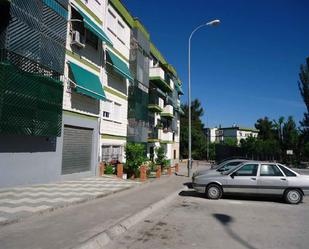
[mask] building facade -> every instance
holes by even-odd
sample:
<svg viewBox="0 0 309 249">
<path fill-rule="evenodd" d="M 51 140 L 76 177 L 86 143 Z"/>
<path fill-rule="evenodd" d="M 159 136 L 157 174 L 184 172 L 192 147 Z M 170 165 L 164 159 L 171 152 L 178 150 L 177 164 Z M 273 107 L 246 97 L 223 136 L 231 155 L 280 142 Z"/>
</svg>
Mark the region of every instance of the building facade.
<svg viewBox="0 0 309 249">
<path fill-rule="evenodd" d="M 157 48 L 152 44 L 149 33 L 138 19 L 133 17 L 119 0 L 9 0 L 1 1 L 0 12 L 0 123 L 0 187 L 49 182 L 97 175 L 99 162 L 125 162 L 125 146 L 127 142 L 144 143 L 150 158 L 155 158 L 155 147 L 164 146 L 167 158 L 176 162 L 179 157 L 179 127 L 181 83 L 174 68 L 168 64 Z"/>
<path fill-rule="evenodd" d="M 64 73 L 64 65 L 68 12 L 68 1 L 63 0 L 59 1 L 45 0 L 38 1 L 34 0 L 25 1 L 17 0 L 1 1 L 0 8 L 0 97 L 0 187 L 46 182 L 58 180 L 61 174 L 62 146 L 62 120 L 63 86 L 62 77 Z"/>
<path fill-rule="evenodd" d="M 215 131 L 216 133 L 216 142 L 223 142 L 227 140 L 232 140 L 236 141 L 236 144 L 239 145 L 241 140 L 243 139 L 247 139 L 249 137 L 257 137 L 258 135 L 258 130 L 256 129 L 246 128 L 235 126 L 232 127 L 220 128 L 219 128 Z"/>
</svg>

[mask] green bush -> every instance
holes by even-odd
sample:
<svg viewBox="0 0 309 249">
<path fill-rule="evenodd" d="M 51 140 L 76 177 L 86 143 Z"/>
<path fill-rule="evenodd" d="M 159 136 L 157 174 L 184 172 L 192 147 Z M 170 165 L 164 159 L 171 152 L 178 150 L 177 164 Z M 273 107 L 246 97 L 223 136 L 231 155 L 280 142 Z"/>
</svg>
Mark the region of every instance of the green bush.
<svg viewBox="0 0 309 249">
<path fill-rule="evenodd" d="M 164 162 L 165 159 L 166 161 L 165 151 L 163 147 L 161 146 L 159 147 L 158 147 L 155 149 L 156 155 L 157 156 L 155 161 L 157 165 L 159 165 L 163 166 Z"/>
<path fill-rule="evenodd" d="M 109 164 L 105 167 L 105 169 L 104 173 L 108 175 L 113 174 L 115 173 L 115 169 L 114 169 L 113 165 Z"/>
<path fill-rule="evenodd" d="M 165 159 L 164 159 L 162 164 L 163 168 L 167 168 L 171 166 L 171 160 Z"/>
<path fill-rule="evenodd" d="M 125 146 L 126 160 L 126 169 L 128 174 L 130 175 L 134 174 L 136 178 L 137 177 L 138 177 L 140 172 L 139 171 L 140 166 L 144 164 L 147 160 L 146 153 L 145 145 L 141 144 L 133 143 L 127 143 L 126 148 Z"/>
</svg>

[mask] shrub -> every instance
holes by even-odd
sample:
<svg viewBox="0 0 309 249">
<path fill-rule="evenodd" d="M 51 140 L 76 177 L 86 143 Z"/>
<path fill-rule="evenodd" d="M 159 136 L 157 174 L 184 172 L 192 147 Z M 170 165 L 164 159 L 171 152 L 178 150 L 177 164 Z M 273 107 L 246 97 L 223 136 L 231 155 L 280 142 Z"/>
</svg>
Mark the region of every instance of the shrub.
<svg viewBox="0 0 309 249">
<path fill-rule="evenodd" d="M 126 148 L 125 146 L 126 158 L 126 170 L 127 170 L 129 174 L 135 174 L 136 178 L 139 174 L 139 167 L 147 161 L 146 152 L 145 146 L 143 144 L 131 143 L 127 143 Z"/>
<path fill-rule="evenodd" d="M 109 164 L 105 167 L 105 172 L 104 173 L 108 175 L 113 174 L 115 173 L 115 169 L 114 169 L 113 165 Z"/>
<path fill-rule="evenodd" d="M 166 160 L 165 152 L 164 148 L 160 146 L 161 147 L 158 147 L 155 149 L 156 155 L 157 156 L 155 162 L 156 160 L 156 164 L 159 165 L 163 166 L 164 162 L 164 160 Z"/>
</svg>

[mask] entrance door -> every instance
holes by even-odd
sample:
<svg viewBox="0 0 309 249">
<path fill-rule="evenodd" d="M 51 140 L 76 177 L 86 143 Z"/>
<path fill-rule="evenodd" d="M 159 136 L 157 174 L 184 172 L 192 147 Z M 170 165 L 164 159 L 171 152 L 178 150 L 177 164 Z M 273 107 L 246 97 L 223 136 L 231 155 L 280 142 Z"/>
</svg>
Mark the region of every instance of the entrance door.
<svg viewBox="0 0 309 249">
<path fill-rule="evenodd" d="M 62 165 L 62 174 L 69 174 L 90 171 L 91 167 L 92 144 L 93 140 L 93 129 L 91 129 L 69 126 L 64 126 L 63 142 Z"/>
</svg>

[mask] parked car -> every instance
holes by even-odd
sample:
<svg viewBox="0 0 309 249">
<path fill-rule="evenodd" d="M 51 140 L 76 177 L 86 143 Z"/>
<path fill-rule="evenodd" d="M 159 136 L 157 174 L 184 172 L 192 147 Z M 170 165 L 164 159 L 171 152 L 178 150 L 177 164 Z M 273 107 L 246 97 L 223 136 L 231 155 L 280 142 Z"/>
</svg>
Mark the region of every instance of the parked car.
<svg viewBox="0 0 309 249">
<path fill-rule="evenodd" d="M 231 169 L 236 167 L 247 160 L 241 159 L 232 159 L 234 160 L 229 160 L 225 161 L 218 165 L 214 165 L 209 169 L 197 171 L 192 175 L 195 177 L 200 175 L 209 174 L 216 174 L 216 172 L 222 172 L 227 171 Z"/>
<path fill-rule="evenodd" d="M 220 199 L 223 194 L 270 195 L 275 195 L 283 197 L 286 202 L 292 204 L 297 204 L 303 201 L 303 196 L 309 194 L 309 175 L 301 175 L 281 164 L 265 162 L 247 161 L 237 167 L 225 172 L 216 172 L 216 174 L 206 174 L 192 177 L 192 182 L 193 188 L 200 193 L 205 193 L 209 199 Z"/>
</svg>

